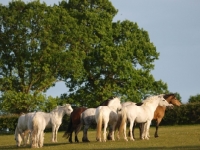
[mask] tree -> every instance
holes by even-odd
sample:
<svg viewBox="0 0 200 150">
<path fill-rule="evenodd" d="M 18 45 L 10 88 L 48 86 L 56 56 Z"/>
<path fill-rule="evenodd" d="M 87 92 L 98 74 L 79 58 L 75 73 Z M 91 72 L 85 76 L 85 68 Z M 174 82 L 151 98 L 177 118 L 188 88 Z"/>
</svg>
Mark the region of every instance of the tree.
<svg viewBox="0 0 200 150">
<path fill-rule="evenodd" d="M 79 58 L 76 60 L 75 54 L 67 53 L 68 47 L 72 41 L 74 33 L 72 29 L 76 29 L 76 21 L 67 13 L 66 9 L 55 5 L 51 7 L 42 2 L 42 4 L 38 1 L 34 1 L 26 4 L 22 1 L 11 1 L 8 6 L 4 6 L 0 5 L 0 76 L 0 91 L 3 92 L 10 91 L 17 92 L 29 95 L 32 94 L 36 99 L 38 94 L 45 91 L 59 80 L 62 80 L 58 73 L 63 72 L 73 73 L 76 77 L 76 71 L 75 62 L 79 62 Z M 39 98 L 34 100 L 40 102 Z M 31 103 L 29 101 L 25 104 Z"/>
<path fill-rule="evenodd" d="M 81 49 L 80 49 L 86 56 L 83 62 L 84 69 L 82 78 L 74 79 L 73 76 L 68 83 L 68 76 L 66 76 L 66 84 L 70 89 L 71 93 L 65 95 L 65 99 L 76 99 L 78 105 L 92 106 L 96 106 L 109 97 L 114 96 L 122 96 L 122 100 L 131 100 L 137 102 L 141 100 L 146 94 L 155 94 L 167 92 L 167 84 L 161 81 L 155 81 L 155 80 L 150 71 L 154 68 L 153 61 L 158 59 L 159 53 L 156 52 L 155 46 L 151 43 L 147 32 L 139 28 L 137 24 L 127 20 L 122 22 L 112 22 L 113 19 L 117 12 L 110 2 L 106 0 L 103 1 L 99 0 L 94 1 L 88 0 L 84 1 L 78 0 L 69 0 L 67 4 L 67 1 L 60 4 L 69 10 L 70 15 L 77 19 L 78 24 L 82 33 L 79 42 Z"/>
<path fill-rule="evenodd" d="M 190 103 L 196 103 L 200 102 L 200 94 L 198 94 L 194 96 L 190 96 L 189 100 L 187 101 Z"/>
<path fill-rule="evenodd" d="M 59 5 L 49 6 L 38 1 L 34 1 L 26 4 L 21 1 L 13 1 L 7 6 L 0 6 L 0 73 L 0 90 L 5 96 L 3 100 L 6 104 L 6 92 L 9 91 L 31 95 L 36 98 L 34 106 L 42 104 L 37 96 L 44 92 L 58 81 L 62 80 L 66 82 L 66 85 L 69 89 L 69 93 L 62 95 L 63 102 L 67 101 L 73 104 L 91 107 L 99 105 L 104 100 L 112 96 L 121 96 L 123 101 L 129 100 L 137 102 L 144 98 L 145 94 L 158 94 L 167 92 L 167 84 L 160 80 L 156 82 L 150 71 L 154 68 L 154 61 L 158 58 L 159 54 L 150 39 L 147 31 L 140 29 L 136 23 L 127 20 L 120 22 L 113 22 L 113 18 L 118 13 L 109 0 L 70 0 L 60 2 Z M 26 105 L 22 102 L 21 105 Z"/>
</svg>

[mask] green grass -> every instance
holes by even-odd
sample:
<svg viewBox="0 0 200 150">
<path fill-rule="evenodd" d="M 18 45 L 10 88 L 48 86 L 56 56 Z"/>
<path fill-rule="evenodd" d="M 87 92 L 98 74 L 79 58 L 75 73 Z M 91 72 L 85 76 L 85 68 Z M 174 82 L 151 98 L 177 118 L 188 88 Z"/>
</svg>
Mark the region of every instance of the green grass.
<svg viewBox="0 0 200 150">
<path fill-rule="evenodd" d="M 191 126 L 160 126 L 159 131 L 159 136 L 160 137 L 156 138 L 153 137 L 155 129 L 154 127 L 151 127 L 150 132 L 150 136 L 151 134 L 150 140 L 140 140 L 139 137 L 139 132 L 137 128 L 135 132 L 136 137 L 136 141 L 129 141 L 127 142 L 122 139 L 114 141 L 101 142 L 97 142 L 95 139 L 95 131 L 88 131 L 89 136 L 88 136 L 91 142 L 87 143 L 69 143 L 67 139 L 63 138 L 62 137 L 62 136 L 64 132 L 59 132 L 58 135 L 58 142 L 56 143 L 50 143 L 51 133 L 46 133 L 45 135 L 44 146 L 42 149 L 47 150 L 83 150 L 102 150 L 100 149 L 109 150 L 133 150 L 131 149 L 138 150 L 199 150 L 200 148 L 200 125 L 193 125 Z M 15 144 L 14 135 L 0 135 L 0 150 L 12 150 L 16 149 L 21 150 L 26 150 L 30 149 L 30 146 L 23 147 L 17 148 Z M 79 135 L 79 139 L 81 142 L 82 136 L 82 132 L 80 132 Z M 73 135 L 73 139 L 74 141 L 74 137 Z"/>
</svg>

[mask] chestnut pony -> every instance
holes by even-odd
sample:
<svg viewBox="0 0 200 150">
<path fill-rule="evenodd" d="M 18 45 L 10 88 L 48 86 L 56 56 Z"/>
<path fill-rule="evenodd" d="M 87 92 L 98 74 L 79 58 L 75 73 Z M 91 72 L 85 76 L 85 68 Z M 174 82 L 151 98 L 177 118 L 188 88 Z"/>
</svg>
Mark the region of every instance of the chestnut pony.
<svg viewBox="0 0 200 150">
<path fill-rule="evenodd" d="M 154 118 L 152 119 L 156 121 L 156 130 L 154 136 L 154 137 L 158 137 L 158 129 L 159 125 L 162 120 L 163 116 L 164 118 L 166 107 L 160 106 L 158 106 L 155 111 L 154 114 Z M 164 95 L 164 97 L 170 105 L 171 104 L 172 104 L 176 106 L 180 106 L 181 104 L 181 103 L 177 98 L 176 100 L 176 95 L 174 94 L 168 94 Z"/>
<path fill-rule="evenodd" d="M 155 138 L 159 137 L 158 135 L 158 131 L 159 125 L 163 118 L 165 114 L 166 107 L 164 106 L 157 106 L 156 110 L 155 110 L 153 119 L 151 120 L 154 121 L 156 124 L 156 130 L 154 136 Z M 181 102 L 177 99 L 175 94 L 171 93 L 169 94 L 165 94 L 163 97 L 168 103 L 173 105 L 176 106 L 180 106 L 181 104 Z M 145 124 L 141 124 L 139 125 L 140 133 L 140 138 L 142 138 L 143 125 Z M 133 137 L 134 135 L 134 130 L 135 126 L 134 125 L 133 132 Z"/>
</svg>

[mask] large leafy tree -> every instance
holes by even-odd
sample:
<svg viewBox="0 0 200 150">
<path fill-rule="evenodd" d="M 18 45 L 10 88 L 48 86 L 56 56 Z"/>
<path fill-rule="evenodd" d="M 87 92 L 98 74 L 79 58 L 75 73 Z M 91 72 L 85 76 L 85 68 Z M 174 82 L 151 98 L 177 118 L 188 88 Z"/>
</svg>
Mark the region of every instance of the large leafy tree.
<svg viewBox="0 0 200 150">
<path fill-rule="evenodd" d="M 156 48 L 150 40 L 147 31 L 140 29 L 136 23 L 127 20 L 122 22 L 112 22 L 115 15 L 116 15 L 117 11 L 108 0 L 103 0 L 87 0 L 83 1 L 79 0 L 70 0 L 67 2 L 62 2 L 61 5 L 68 9 L 71 16 L 77 19 L 78 24 L 82 33 L 79 40 L 81 49 L 79 49 L 85 53 L 86 57 L 83 61 L 84 70 L 84 74 L 83 78 L 77 80 L 73 78 L 71 78 L 70 82 L 66 82 L 72 93 L 60 96 L 62 98 L 77 99 L 79 105 L 96 106 L 102 101 L 111 96 L 122 96 L 122 99 L 126 100 L 139 101 L 147 94 L 155 94 L 162 93 L 167 91 L 167 85 L 161 81 L 155 81 L 155 80 L 150 71 L 154 68 L 154 60 L 158 59 L 159 53 L 156 52 Z"/>
<path fill-rule="evenodd" d="M 136 23 L 127 20 L 122 22 L 113 22 L 113 18 L 117 13 L 117 11 L 108 0 L 71 0 L 67 1 L 62 1 L 59 5 L 49 6 L 38 1 L 34 1 L 26 4 L 21 1 L 13 1 L 7 6 L 0 6 L 0 58 L 1 56 L 0 65 L 0 90 L 4 95 L 8 91 L 12 91 L 16 93 L 23 93 L 30 94 L 36 97 L 41 92 L 46 90 L 56 82 L 63 79 L 69 89 L 69 93 L 63 94 L 61 98 L 77 105 L 85 105 L 90 107 L 99 105 L 104 100 L 112 96 L 122 96 L 123 100 L 139 101 L 147 94 L 155 94 L 162 93 L 167 91 L 167 85 L 161 81 L 155 81 L 150 71 L 154 68 L 154 60 L 158 59 L 159 53 L 156 52 L 156 48 L 150 40 L 147 31 L 140 29 Z M 36 106 L 42 103 L 37 97 L 35 101 L 31 100 Z M 9 103 L 9 99 L 4 98 L 3 102 Z M 23 103 L 22 106 L 31 103 Z"/>
<path fill-rule="evenodd" d="M 73 29 L 76 29 L 76 24 L 74 19 L 67 13 L 66 9 L 55 5 L 51 7 L 42 2 L 42 4 L 38 1 L 34 1 L 26 4 L 22 1 L 11 1 L 8 6 L 4 6 L 0 5 L 0 76 L 0 90 L 5 96 L 7 91 L 11 91 L 19 93 L 24 93 L 28 95 L 32 94 L 36 98 L 35 101 L 31 100 L 32 106 L 36 106 L 40 101 L 37 97 L 37 95 L 46 90 L 59 80 L 62 80 L 58 73 L 65 72 L 72 73 L 76 77 L 76 70 L 72 69 L 77 67 L 71 65 L 71 64 L 75 65 L 79 61 L 79 57 L 76 61 L 76 55 L 71 53 L 67 53 L 69 45 L 72 43 L 74 35 Z M 22 111 L 28 111 L 30 101 L 29 103 L 27 98 L 27 103 L 22 103 L 27 110 Z M 2 104 L 9 103 L 9 99 L 5 98 Z"/>
</svg>

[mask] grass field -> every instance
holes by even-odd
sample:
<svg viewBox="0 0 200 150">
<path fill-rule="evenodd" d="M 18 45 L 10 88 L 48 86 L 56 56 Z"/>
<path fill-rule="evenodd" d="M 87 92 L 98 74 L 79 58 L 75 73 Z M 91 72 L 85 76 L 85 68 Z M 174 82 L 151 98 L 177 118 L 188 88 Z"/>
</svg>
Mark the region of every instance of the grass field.
<svg viewBox="0 0 200 150">
<path fill-rule="evenodd" d="M 49 150 L 104 150 L 133 150 L 131 149 L 138 150 L 200 150 L 200 125 L 194 125 L 190 126 L 160 126 L 159 131 L 159 136 L 158 138 L 154 138 L 153 136 L 155 129 L 154 127 L 151 127 L 150 132 L 150 136 L 151 134 L 150 140 L 140 140 L 139 137 L 139 131 L 136 129 L 135 133 L 136 137 L 136 141 L 130 141 L 126 142 L 121 138 L 120 140 L 103 142 L 97 142 L 95 139 L 95 131 L 90 130 L 88 133 L 90 135 L 88 136 L 91 142 L 87 143 L 69 143 L 65 138 L 61 138 L 64 132 L 59 132 L 58 135 L 58 142 L 56 143 L 50 143 L 51 133 L 45 133 L 44 147 L 40 149 Z M 0 150 L 16 150 L 14 149 L 22 150 L 26 150 L 30 149 L 30 146 L 22 147 L 17 148 L 15 144 L 14 135 L 0 135 Z M 81 142 L 82 136 L 82 132 L 80 132 L 79 135 L 79 139 Z M 74 137 L 73 135 L 73 139 L 74 141 Z"/>
</svg>

